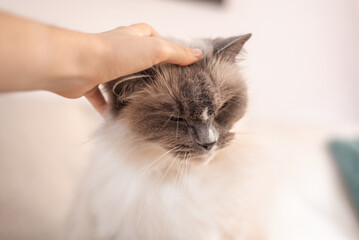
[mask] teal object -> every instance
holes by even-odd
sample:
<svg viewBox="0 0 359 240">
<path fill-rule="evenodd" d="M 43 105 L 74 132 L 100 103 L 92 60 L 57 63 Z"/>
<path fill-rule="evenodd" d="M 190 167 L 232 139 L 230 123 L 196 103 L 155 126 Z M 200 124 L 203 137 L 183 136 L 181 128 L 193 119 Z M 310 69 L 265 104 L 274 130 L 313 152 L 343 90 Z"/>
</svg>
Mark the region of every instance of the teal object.
<svg viewBox="0 0 359 240">
<path fill-rule="evenodd" d="M 359 139 L 350 141 L 348 140 L 335 140 L 330 143 L 330 149 L 333 155 L 341 174 L 350 196 L 352 200 L 352 203 L 356 209 L 357 217 L 359 217 Z"/>
</svg>

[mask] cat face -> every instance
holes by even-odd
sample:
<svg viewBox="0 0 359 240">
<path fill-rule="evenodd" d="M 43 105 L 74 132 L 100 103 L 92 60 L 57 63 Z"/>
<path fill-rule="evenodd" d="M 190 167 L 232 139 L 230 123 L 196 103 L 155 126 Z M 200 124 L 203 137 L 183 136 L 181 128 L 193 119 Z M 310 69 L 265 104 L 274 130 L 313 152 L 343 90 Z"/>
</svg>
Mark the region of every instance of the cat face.
<svg viewBox="0 0 359 240">
<path fill-rule="evenodd" d="M 193 159 L 208 159 L 219 149 L 225 147 L 231 140 L 234 134 L 230 132 L 232 125 L 244 115 L 247 104 L 247 92 L 246 87 L 239 74 L 239 70 L 235 60 L 243 45 L 252 36 L 248 34 L 241 36 L 224 39 L 204 40 L 206 49 L 203 59 L 191 65 L 183 67 L 170 64 L 161 64 L 137 74 L 132 75 L 109 82 L 105 87 L 111 94 L 112 113 L 116 119 L 125 119 L 136 136 L 141 140 L 158 144 L 180 158 L 189 156 Z"/>
</svg>

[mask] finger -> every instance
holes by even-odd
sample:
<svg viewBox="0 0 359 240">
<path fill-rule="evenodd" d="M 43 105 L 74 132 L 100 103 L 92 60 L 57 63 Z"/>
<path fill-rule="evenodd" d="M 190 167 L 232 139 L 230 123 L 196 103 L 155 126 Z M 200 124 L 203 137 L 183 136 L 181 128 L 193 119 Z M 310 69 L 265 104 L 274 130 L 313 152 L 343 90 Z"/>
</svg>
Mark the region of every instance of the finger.
<svg viewBox="0 0 359 240">
<path fill-rule="evenodd" d="M 194 49 L 188 48 L 178 44 L 166 41 L 163 41 L 164 47 L 159 48 L 161 52 L 162 50 L 163 52 L 159 54 L 164 58 L 159 61 L 163 62 L 162 61 L 179 65 L 183 66 L 191 64 L 197 61 L 203 57 L 203 53 L 202 50 L 198 49 Z"/>
<path fill-rule="evenodd" d="M 86 99 L 88 100 L 98 113 L 99 112 L 104 118 L 104 114 L 106 106 L 106 102 L 103 95 L 102 94 L 97 85 L 96 87 L 91 90 L 85 94 Z"/>
<path fill-rule="evenodd" d="M 138 23 L 140 24 L 135 24 L 128 27 L 131 31 L 135 32 L 138 36 L 157 36 L 159 35 L 155 29 L 151 26 L 147 24 L 143 23 Z"/>
</svg>

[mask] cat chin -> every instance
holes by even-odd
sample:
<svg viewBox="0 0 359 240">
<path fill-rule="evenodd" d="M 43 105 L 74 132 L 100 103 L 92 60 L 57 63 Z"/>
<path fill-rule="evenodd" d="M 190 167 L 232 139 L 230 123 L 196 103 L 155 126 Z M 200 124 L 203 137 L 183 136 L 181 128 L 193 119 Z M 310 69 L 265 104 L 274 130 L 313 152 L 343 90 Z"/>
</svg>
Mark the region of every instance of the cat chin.
<svg viewBox="0 0 359 240">
<path fill-rule="evenodd" d="M 193 163 L 195 165 L 207 165 L 212 161 L 215 156 L 217 152 L 218 148 L 217 146 L 214 146 L 211 150 L 204 154 L 197 156 L 195 156 L 191 157 L 191 163 Z"/>
</svg>

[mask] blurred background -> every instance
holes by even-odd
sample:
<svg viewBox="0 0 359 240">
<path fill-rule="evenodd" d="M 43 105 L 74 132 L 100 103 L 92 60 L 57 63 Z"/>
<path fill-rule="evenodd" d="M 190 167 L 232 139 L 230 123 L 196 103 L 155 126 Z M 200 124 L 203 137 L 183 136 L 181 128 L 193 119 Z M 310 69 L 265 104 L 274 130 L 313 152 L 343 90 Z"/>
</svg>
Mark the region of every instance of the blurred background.
<svg viewBox="0 0 359 240">
<path fill-rule="evenodd" d="M 85 32 L 102 32 L 119 26 L 142 22 L 150 23 L 162 34 L 183 38 L 224 37 L 248 33 L 254 34 L 246 46 L 245 60 L 241 64 L 249 86 L 250 94 L 250 107 L 247 121 L 254 132 L 268 134 L 280 155 L 274 167 L 279 174 L 277 188 L 272 190 L 276 200 L 271 220 L 266 227 L 266 239 L 309 239 L 350 240 L 359 239 L 359 227 L 349 195 L 327 146 L 332 139 L 353 139 L 359 136 L 359 0 L 353 0 L 196 0 L 76 0 L 0 0 L 0 9 L 14 14 L 57 26 Z M 89 141 L 91 134 L 101 123 L 101 119 L 84 99 L 72 100 L 64 99 L 46 92 L 0 94 L 0 239 L 56 239 L 63 223 L 77 185 L 86 167 L 91 147 Z"/>
</svg>

